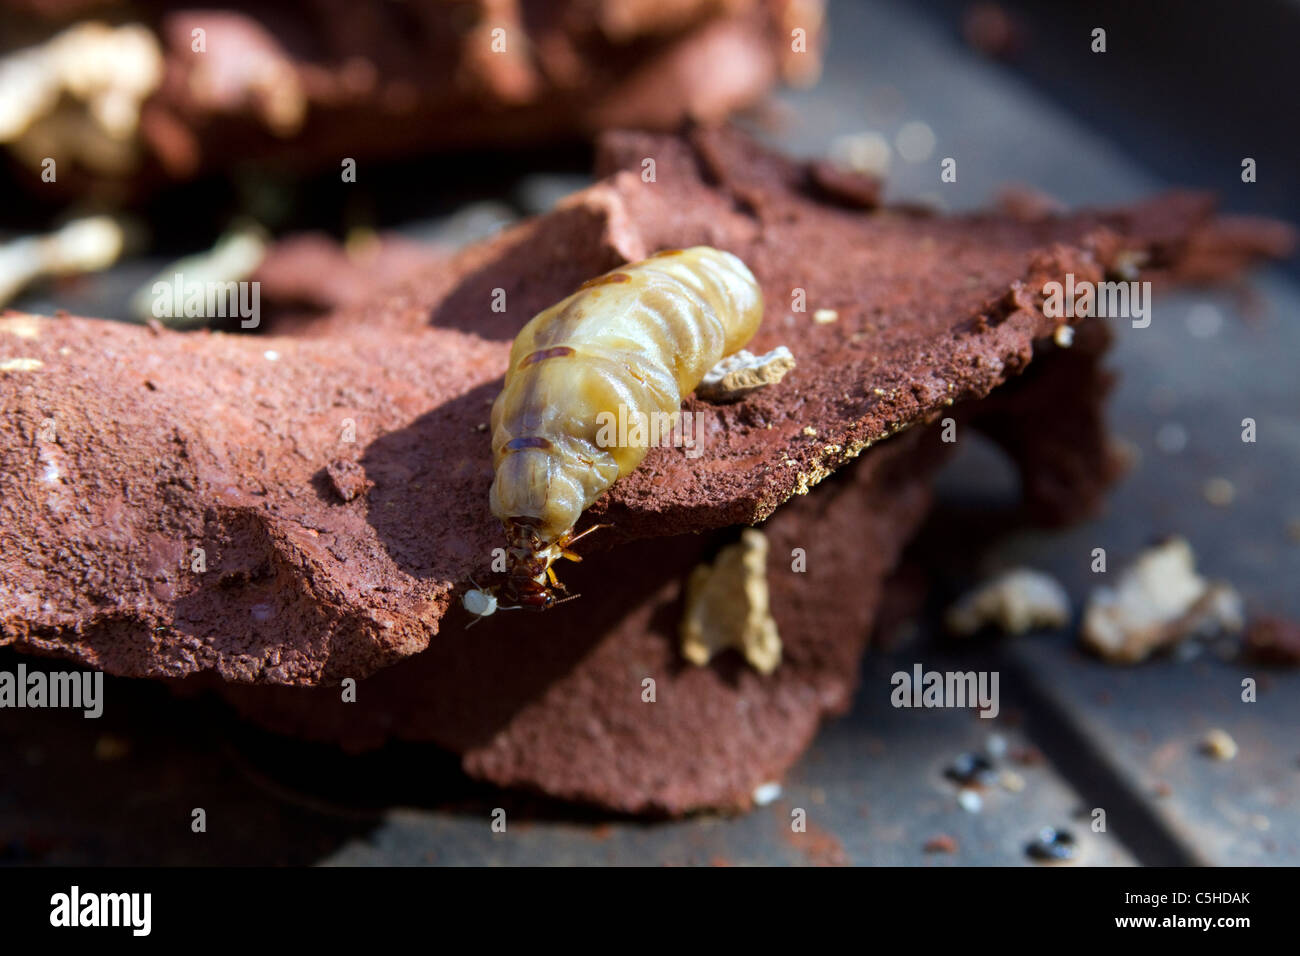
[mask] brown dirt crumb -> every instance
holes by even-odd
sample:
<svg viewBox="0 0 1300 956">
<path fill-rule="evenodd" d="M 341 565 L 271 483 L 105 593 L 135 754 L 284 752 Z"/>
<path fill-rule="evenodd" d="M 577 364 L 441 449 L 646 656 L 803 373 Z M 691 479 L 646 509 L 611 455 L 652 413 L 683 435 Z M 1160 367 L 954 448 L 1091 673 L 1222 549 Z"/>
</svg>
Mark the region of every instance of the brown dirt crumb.
<svg viewBox="0 0 1300 956">
<path fill-rule="evenodd" d="M 959 846 L 957 840 L 953 837 L 947 834 L 939 834 L 928 839 L 923 846 L 926 853 L 938 853 L 955 854 L 958 850 Z"/>
<path fill-rule="evenodd" d="M 831 200 L 849 208 L 870 209 L 880 206 L 881 180 L 862 171 L 845 168 L 827 160 L 816 160 L 809 164 L 809 177 L 813 185 Z"/>
<path fill-rule="evenodd" d="M 94 758 L 101 761 L 113 761 L 121 759 L 129 755 L 131 751 L 131 744 L 129 740 L 113 734 L 102 734 L 96 741 L 94 748 Z"/>
<path fill-rule="evenodd" d="M 835 834 L 809 821 L 806 832 L 788 830 L 785 834 L 787 841 L 803 853 L 808 863 L 815 866 L 848 866 L 851 862 L 841 842 Z"/>
<path fill-rule="evenodd" d="M 335 459 L 328 464 L 325 470 L 332 489 L 342 501 L 349 502 L 366 493 L 375 484 L 365 476 L 364 468 L 358 462 L 341 459 Z"/>
<path fill-rule="evenodd" d="M 1013 748 L 1010 753 L 1010 759 L 1021 766 L 1041 766 L 1046 762 L 1046 758 L 1038 748 L 1031 746 Z"/>
<path fill-rule="evenodd" d="M 1248 625 L 1245 637 L 1245 646 L 1249 658 L 1260 663 L 1281 666 L 1300 666 L 1300 623 L 1273 615 L 1262 615 L 1253 618 Z"/>
</svg>

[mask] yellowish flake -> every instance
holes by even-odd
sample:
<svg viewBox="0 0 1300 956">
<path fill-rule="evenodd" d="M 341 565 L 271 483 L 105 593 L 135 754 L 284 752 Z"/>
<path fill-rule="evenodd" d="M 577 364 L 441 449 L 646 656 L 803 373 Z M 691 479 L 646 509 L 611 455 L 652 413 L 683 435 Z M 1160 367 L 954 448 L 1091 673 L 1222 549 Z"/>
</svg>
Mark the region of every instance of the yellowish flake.
<svg viewBox="0 0 1300 956">
<path fill-rule="evenodd" d="M 43 367 L 43 362 L 38 359 L 26 357 L 21 357 L 0 361 L 0 371 L 33 371 Z"/>
<path fill-rule="evenodd" d="M 40 320 L 35 316 L 27 314 L 18 314 L 7 317 L 0 318 L 0 332 L 8 333 L 23 339 L 34 339 L 38 337 L 40 332 Z"/>
<path fill-rule="evenodd" d="M 776 623 L 770 612 L 766 565 L 769 547 L 766 538 L 761 531 L 747 527 L 742 533 L 740 542 L 722 548 L 712 565 L 699 565 L 692 572 L 687 585 L 686 609 L 680 627 L 682 655 L 692 663 L 703 667 L 718 653 L 730 648 L 738 649 L 750 665 L 762 674 L 771 674 L 780 664 L 782 647 Z"/>
</svg>

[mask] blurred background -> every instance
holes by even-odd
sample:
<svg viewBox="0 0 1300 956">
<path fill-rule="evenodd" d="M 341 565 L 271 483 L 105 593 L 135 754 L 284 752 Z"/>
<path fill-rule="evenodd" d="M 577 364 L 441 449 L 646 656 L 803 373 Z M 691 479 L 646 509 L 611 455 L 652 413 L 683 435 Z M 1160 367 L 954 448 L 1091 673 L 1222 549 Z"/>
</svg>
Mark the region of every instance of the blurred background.
<svg viewBox="0 0 1300 956">
<path fill-rule="evenodd" d="M 1242 3 L 1005 3 L 748 0 L 499 4 L 530 49 L 482 63 L 467 51 L 484 22 L 475 3 L 253 4 L 190 13 L 170 4 L 75 0 L 0 0 L 0 145 L 5 179 L 0 227 L 0 292 L 9 308 L 143 321 L 137 292 L 183 257 L 197 256 L 221 278 L 264 277 L 270 322 L 346 304 L 383 248 L 394 274 L 550 207 L 591 180 L 592 139 L 603 129 L 629 125 L 672 130 L 687 119 L 734 121 L 789 154 L 828 157 L 885 179 L 885 198 L 958 211 L 989 206 L 1013 183 L 1067 205 L 1117 205 L 1175 185 L 1213 190 L 1226 210 L 1300 222 L 1295 113 L 1300 5 L 1288 0 Z M 206 696 L 178 699 L 164 685 L 108 679 L 113 709 L 93 723 L 59 712 L 5 711 L 0 721 L 0 863 L 800 863 L 1035 864 L 1027 849 L 1042 826 L 1071 831 L 1080 864 L 1300 864 L 1300 679 L 1294 669 L 1246 668 L 1230 647 L 1202 646 L 1122 669 L 1081 653 L 1073 631 L 952 645 L 934 623 L 955 596 L 992 569 L 1022 563 L 1052 572 L 1078 597 L 1092 586 L 1082 555 L 1101 542 L 1119 564 L 1163 534 L 1186 536 L 1205 575 L 1234 582 L 1252 612 L 1300 619 L 1300 421 L 1295 369 L 1300 340 L 1296 257 L 1233 288 L 1163 295 L 1141 335 L 1117 324 L 1110 422 L 1134 462 L 1100 517 L 1061 533 L 1011 529 L 989 553 L 954 553 L 942 544 L 953 529 L 996 524 L 1019 492 L 1010 466 L 979 442 L 966 443 L 941 479 L 942 503 L 898 574 L 929 582 L 922 613 L 884 622 L 852 714 L 825 727 L 774 803 L 745 815 L 647 824 L 490 789 L 462 777 L 455 757 L 409 744 L 358 757 L 261 733 Z M 993 722 L 946 710 L 900 716 L 879 689 L 920 654 L 929 666 L 1001 671 L 1003 713 Z M 991 793 L 977 813 L 961 808 L 947 771 L 973 754 L 1019 753 L 1020 791 Z M 304 262 L 357 274 L 313 298 L 283 276 Z M 197 843 L 173 823 L 198 804 L 226 820 L 220 839 Z M 1232 762 L 1208 760 L 1198 745 L 1210 729 L 1225 729 L 1240 747 Z M 509 841 L 494 840 L 482 819 L 496 805 L 526 821 Z M 816 840 L 789 840 L 792 806 L 819 806 Z M 1245 414 L 1269 437 L 1249 447 L 1237 440 Z M 1239 705 L 1240 676 L 1260 679 L 1259 703 Z M 960 181 L 939 187 L 938 162 L 960 157 Z M 1090 810 L 1108 808 L 1109 832 L 1091 832 Z M 43 157 L 76 156 L 44 180 Z M 789 49 L 794 26 L 807 31 L 807 51 Z M 1242 158 L 1256 160 L 1257 182 L 1242 182 Z M 343 159 L 356 159 L 356 182 L 341 182 Z M 936 838 L 949 837 L 957 852 L 926 852 Z M 1095 28 L 1106 30 L 1106 52 L 1092 52 Z M 284 251 L 312 249 L 296 266 Z M 210 56 L 194 66 L 200 38 Z"/>
</svg>

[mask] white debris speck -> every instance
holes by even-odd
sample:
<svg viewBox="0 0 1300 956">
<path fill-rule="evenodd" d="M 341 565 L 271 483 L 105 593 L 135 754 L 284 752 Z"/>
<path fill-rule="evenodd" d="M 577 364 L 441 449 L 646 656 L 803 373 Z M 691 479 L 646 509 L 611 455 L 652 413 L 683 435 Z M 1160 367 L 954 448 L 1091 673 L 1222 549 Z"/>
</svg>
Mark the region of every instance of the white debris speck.
<svg viewBox="0 0 1300 956">
<path fill-rule="evenodd" d="M 279 353 L 274 350 L 266 350 L 264 353 L 264 357 L 269 361 L 277 361 L 280 357 Z"/>
<path fill-rule="evenodd" d="M 920 163 L 930 159 L 937 141 L 935 134 L 930 126 L 922 121 L 911 121 L 904 124 L 899 130 L 895 138 L 895 147 L 902 158 L 909 163 Z"/>
<path fill-rule="evenodd" d="M 43 363 L 38 359 L 27 357 L 21 357 L 0 361 L 0 371 L 33 371 L 42 367 Z"/>
<path fill-rule="evenodd" d="M 1193 307 L 1188 314 L 1186 320 L 1187 327 L 1191 335 L 1197 338 L 1211 338 L 1219 332 L 1223 325 L 1223 317 L 1219 310 L 1213 305 L 1202 303 Z"/>
<path fill-rule="evenodd" d="M 43 156 L 67 156 L 94 171 L 124 173 L 135 165 L 134 147 L 141 106 L 163 80 L 164 64 L 162 49 L 154 32 L 142 24 L 111 25 L 89 20 L 73 26 L 38 45 L 21 48 L 0 58 L 0 140 L 28 165 L 39 169 Z"/>
<path fill-rule="evenodd" d="M 1178 454 L 1186 447 L 1188 440 L 1187 430 L 1181 424 L 1170 422 L 1160 426 L 1156 433 L 1155 440 L 1157 447 L 1162 451 L 1168 454 Z"/>
<path fill-rule="evenodd" d="M 1222 477 L 1216 477 L 1208 480 L 1203 487 L 1203 494 L 1207 502 L 1217 507 L 1229 507 L 1235 499 L 1235 487 L 1231 481 Z"/>
<path fill-rule="evenodd" d="M 34 339 L 39 336 L 40 322 L 37 317 L 25 314 L 19 314 L 0 318 L 0 331 L 9 334 L 26 339 Z"/>
<path fill-rule="evenodd" d="M 945 618 L 948 631 L 959 636 L 971 636 L 991 623 L 1006 633 L 1021 634 L 1039 628 L 1064 627 L 1070 620 L 1070 603 L 1065 588 L 1049 575 L 1029 568 L 1016 568 L 1004 572 L 969 592 L 950 608 Z"/>
<path fill-rule="evenodd" d="M 1006 770 L 999 775 L 998 780 L 1003 789 L 1008 791 L 1017 793 L 1021 792 L 1025 789 L 1026 783 L 1023 777 L 1014 771 Z"/>
<path fill-rule="evenodd" d="M 109 216 L 94 216 L 71 221 L 49 235 L 25 236 L 0 245 L 0 304 L 9 301 L 30 283 L 43 277 L 58 276 L 102 270 L 115 262 L 122 252 L 125 242 L 125 234 L 120 222 Z M 29 317 L 22 317 L 27 321 L 17 329 L 6 328 L 24 337 L 34 337 L 38 329 Z"/>
<path fill-rule="evenodd" d="M 985 745 L 985 750 L 989 757 L 995 760 L 1000 760 L 1006 755 L 1008 748 L 1006 738 L 999 734 L 992 734 L 987 739 Z"/>
<path fill-rule="evenodd" d="M 1146 250 L 1131 249 L 1133 250 L 1124 250 L 1117 254 L 1111 268 L 1117 277 L 1126 281 L 1135 281 L 1140 277 L 1141 269 L 1148 263 L 1149 255 Z"/>
<path fill-rule="evenodd" d="M 892 149 L 887 139 L 878 132 L 864 131 L 838 137 L 830 144 L 830 156 L 833 161 L 854 171 L 883 178 L 888 171 L 892 157 Z"/>
<path fill-rule="evenodd" d="M 1099 586 L 1090 597 L 1082 622 L 1081 637 L 1087 646 L 1109 660 L 1125 663 L 1141 661 L 1158 648 L 1170 646 L 1189 638 L 1209 638 L 1224 633 L 1238 633 L 1244 626 L 1244 607 L 1239 593 L 1226 582 L 1210 582 L 1196 573 L 1193 550 L 1185 539 L 1177 537 L 1142 552 L 1135 563 L 1121 575 L 1117 587 Z"/>
<path fill-rule="evenodd" d="M 255 281 L 249 281 L 266 257 L 270 240 L 264 229 L 253 221 L 241 221 L 222 235 L 210 249 L 180 259 L 163 268 L 131 296 L 128 309 L 141 321 L 154 320 L 174 329 L 203 325 L 220 315 L 232 316 L 238 314 L 247 319 L 256 318 L 261 286 Z M 204 303 L 196 315 L 190 308 L 189 301 L 197 292 Z M 241 311 L 245 304 L 250 306 L 251 315 L 244 315 Z M 245 303 L 244 296 L 259 296 Z M 215 307 L 227 310 L 212 312 Z"/>
<path fill-rule="evenodd" d="M 983 804 L 983 800 L 981 796 L 977 791 L 967 788 L 963 788 L 959 793 L 957 799 L 960 807 L 970 813 L 978 813 L 982 810 Z"/>
<path fill-rule="evenodd" d="M 743 349 L 719 362 L 704 376 L 696 390 L 698 397 L 714 402 L 736 400 L 759 388 L 778 383 L 795 365 L 795 359 L 787 346 L 779 346 L 762 356 L 756 356 Z"/>
<path fill-rule="evenodd" d="M 1238 752 L 1238 746 L 1232 737 L 1225 731 L 1221 729 L 1213 729 L 1206 734 L 1202 741 L 1201 746 L 1203 752 L 1217 760 L 1227 761 L 1234 759 Z"/>
<path fill-rule="evenodd" d="M 779 799 L 782 793 L 782 789 L 779 783 L 773 782 L 767 782 L 756 787 L 752 794 L 752 798 L 755 805 L 760 806 L 767 806 Z"/>
<path fill-rule="evenodd" d="M 1062 348 L 1068 348 L 1074 343 L 1075 332 L 1073 327 L 1069 325 L 1062 325 L 1057 327 L 1054 333 L 1053 338 L 1056 345 Z"/>
<path fill-rule="evenodd" d="M 815 310 L 813 314 L 813 321 L 817 324 L 830 324 L 838 321 L 839 316 L 837 311 L 833 309 L 824 308 Z"/>
<path fill-rule="evenodd" d="M 111 216 L 95 216 L 70 221 L 53 235 L 45 267 L 52 273 L 60 274 L 101 270 L 113 264 L 122 253 L 125 243 L 125 233 L 122 225 Z"/>
</svg>

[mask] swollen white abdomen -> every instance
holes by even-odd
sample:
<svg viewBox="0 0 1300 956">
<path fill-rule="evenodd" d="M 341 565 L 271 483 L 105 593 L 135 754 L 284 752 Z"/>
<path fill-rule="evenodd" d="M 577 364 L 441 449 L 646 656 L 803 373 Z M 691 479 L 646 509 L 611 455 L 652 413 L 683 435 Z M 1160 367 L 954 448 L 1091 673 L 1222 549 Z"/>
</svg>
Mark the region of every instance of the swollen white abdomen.
<svg viewBox="0 0 1300 956">
<path fill-rule="evenodd" d="M 545 542 L 552 542 L 571 529 L 583 511 L 617 480 L 639 466 L 649 448 L 645 442 L 610 441 L 609 420 L 648 421 L 651 416 L 678 415 L 683 398 L 717 362 L 748 344 L 762 319 L 762 294 L 750 270 L 732 254 L 704 246 L 662 253 L 590 281 L 568 298 L 536 315 L 519 333 L 513 347 L 503 389 L 492 410 L 493 453 L 496 472 L 491 492 L 492 513 L 504 522 L 531 523 Z"/>
</svg>

